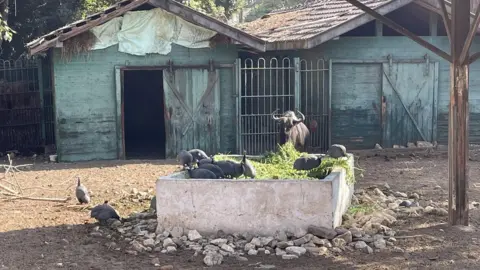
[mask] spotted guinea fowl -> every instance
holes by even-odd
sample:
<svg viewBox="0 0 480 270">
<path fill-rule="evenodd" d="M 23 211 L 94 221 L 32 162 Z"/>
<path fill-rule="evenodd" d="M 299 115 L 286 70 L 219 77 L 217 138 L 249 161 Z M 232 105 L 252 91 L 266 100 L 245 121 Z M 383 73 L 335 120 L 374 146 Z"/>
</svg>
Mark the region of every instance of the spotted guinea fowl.
<svg viewBox="0 0 480 270">
<path fill-rule="evenodd" d="M 120 220 L 120 216 L 117 213 L 113 207 L 108 204 L 108 201 L 105 201 L 104 204 L 98 205 L 94 207 L 91 211 L 91 217 L 96 219 L 101 224 L 106 224 L 106 222 L 110 219 L 115 219 Z"/>
<path fill-rule="evenodd" d="M 75 191 L 76 197 L 78 200 L 80 204 L 86 204 L 90 203 L 90 197 L 89 193 L 87 189 L 81 182 L 79 177 L 77 177 L 77 186 Z"/>
<path fill-rule="evenodd" d="M 191 153 L 185 150 L 181 150 L 183 151 L 180 151 L 177 157 L 177 159 L 182 167 L 186 165 L 190 167 L 192 164 L 194 160 L 194 159 Z"/>
<path fill-rule="evenodd" d="M 194 161 L 198 162 L 199 161 L 205 159 L 209 158 L 208 157 L 204 151 L 200 149 L 192 149 L 188 151 L 193 157 Z"/>
</svg>

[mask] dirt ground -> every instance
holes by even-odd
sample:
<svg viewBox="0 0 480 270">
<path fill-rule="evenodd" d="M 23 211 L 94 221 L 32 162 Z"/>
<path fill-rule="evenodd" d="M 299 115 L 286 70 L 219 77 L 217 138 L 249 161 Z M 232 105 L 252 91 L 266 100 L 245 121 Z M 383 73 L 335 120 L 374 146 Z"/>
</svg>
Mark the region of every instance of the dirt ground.
<svg viewBox="0 0 480 270">
<path fill-rule="evenodd" d="M 172 265 L 177 269 L 204 269 L 203 256 L 192 257 L 193 252 L 180 252 L 174 255 L 154 254 L 127 255 L 122 251 L 109 250 L 105 245 L 108 239 L 91 237 L 89 233 L 94 225 L 94 220 L 89 218 L 89 210 L 70 206 L 76 204 L 72 199 L 66 203 L 20 200 L 10 202 L 0 201 L 0 269 L 148 269 L 159 269 L 150 263 L 153 257 L 158 257 L 163 265 Z M 272 265 L 279 269 L 480 269 L 480 248 L 478 244 L 480 235 L 477 231 L 480 221 L 480 212 L 476 207 L 470 210 L 471 226 L 469 230 L 446 226 L 447 217 L 428 215 L 400 220 L 394 229 L 405 235 L 425 235 L 430 237 L 399 239 L 396 245 L 404 249 L 405 253 L 384 252 L 369 254 L 358 252 L 347 252 L 342 255 L 329 258 L 304 256 L 299 259 L 286 261 L 274 256 L 248 256 L 249 262 L 240 262 L 227 257 L 222 265 L 211 269 L 257 269 L 262 265 Z M 149 200 L 140 201 L 129 196 L 133 189 L 153 194 L 155 179 L 178 169 L 171 161 L 112 161 L 108 162 L 90 162 L 71 164 L 46 164 L 39 161 L 32 169 L 16 174 L 15 178 L 8 177 L 7 181 L 22 187 L 24 195 L 40 197 L 74 197 L 75 176 L 79 176 L 93 194 L 92 199 L 94 204 L 109 200 L 124 217 L 134 211 L 148 208 Z M 421 205 L 425 207 L 430 200 L 441 203 L 447 201 L 448 189 L 447 159 L 444 154 L 431 157 L 405 155 L 398 158 L 381 155 L 375 157 L 364 157 L 357 160 L 356 166 L 364 169 L 364 177 L 357 176 L 357 188 L 388 183 L 392 189 L 404 192 L 418 192 L 421 196 Z M 480 161 L 470 161 L 470 201 L 480 201 Z"/>
</svg>

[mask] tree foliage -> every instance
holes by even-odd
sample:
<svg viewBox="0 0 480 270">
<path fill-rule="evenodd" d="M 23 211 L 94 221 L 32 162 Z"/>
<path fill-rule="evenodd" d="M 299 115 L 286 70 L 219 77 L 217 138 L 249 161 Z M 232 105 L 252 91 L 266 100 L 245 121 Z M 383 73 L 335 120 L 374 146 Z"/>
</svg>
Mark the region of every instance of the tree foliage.
<svg viewBox="0 0 480 270">
<path fill-rule="evenodd" d="M 304 0 L 263 0 L 261 1 L 257 1 L 257 3 L 253 5 L 252 9 L 249 12 L 245 19 L 245 21 L 252 21 L 259 18 L 272 11 L 275 10 L 292 7 L 297 5 L 302 4 L 306 1 Z"/>
<path fill-rule="evenodd" d="M 206 14 L 215 18 L 225 21 L 229 19 L 245 5 L 245 0 L 190 0 L 185 3 L 190 7 Z"/>
</svg>

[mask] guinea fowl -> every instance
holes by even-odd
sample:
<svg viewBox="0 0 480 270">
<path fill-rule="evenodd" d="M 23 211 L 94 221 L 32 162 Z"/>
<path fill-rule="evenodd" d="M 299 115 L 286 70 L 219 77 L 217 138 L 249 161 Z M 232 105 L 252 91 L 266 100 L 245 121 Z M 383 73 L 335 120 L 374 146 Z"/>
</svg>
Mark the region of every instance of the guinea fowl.
<svg viewBox="0 0 480 270">
<path fill-rule="evenodd" d="M 185 166 L 186 165 L 190 167 L 191 165 L 192 167 L 192 161 L 193 163 L 194 159 L 191 153 L 185 150 L 181 150 L 177 157 L 179 162 L 181 166 Z"/>
<path fill-rule="evenodd" d="M 86 204 L 90 203 L 90 197 L 89 193 L 87 189 L 84 185 L 82 185 L 79 177 L 77 177 L 77 186 L 75 191 L 76 195 L 76 196 L 80 204 Z"/>
<path fill-rule="evenodd" d="M 217 177 L 214 172 L 211 171 L 207 169 L 199 168 L 194 169 L 191 167 L 185 166 L 185 170 L 189 171 L 188 172 L 189 177 L 192 179 L 217 179 Z"/>
<path fill-rule="evenodd" d="M 106 222 L 110 219 L 115 219 L 120 220 L 119 216 L 113 207 L 108 204 L 108 201 L 105 201 L 104 204 L 98 205 L 94 207 L 91 211 L 91 217 L 94 218 L 99 221 L 100 224 L 106 224 Z"/>
<path fill-rule="evenodd" d="M 197 167 L 201 169 L 206 169 L 211 171 L 215 174 L 217 179 L 225 178 L 224 177 L 224 173 L 222 169 L 216 165 L 207 163 L 206 164 L 202 164 Z"/>
<path fill-rule="evenodd" d="M 197 162 L 204 159 L 207 159 L 208 157 L 204 151 L 200 149 L 192 149 L 188 151 L 193 157 L 193 159 L 197 161 Z"/>
</svg>

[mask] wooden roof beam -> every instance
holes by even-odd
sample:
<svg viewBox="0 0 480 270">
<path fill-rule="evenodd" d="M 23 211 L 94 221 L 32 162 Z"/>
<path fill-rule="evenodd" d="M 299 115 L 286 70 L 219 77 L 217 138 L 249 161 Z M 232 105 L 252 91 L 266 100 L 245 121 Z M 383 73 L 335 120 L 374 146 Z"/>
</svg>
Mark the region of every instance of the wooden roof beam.
<svg viewBox="0 0 480 270">
<path fill-rule="evenodd" d="M 471 26 L 466 40 L 460 55 L 459 61 L 461 64 L 465 64 L 465 61 L 467 60 L 470 62 L 466 64 L 472 63 L 471 59 L 467 59 L 470 48 L 478 28 L 480 24 L 480 4 L 479 4 L 476 11 L 474 21 Z"/>
<path fill-rule="evenodd" d="M 441 14 L 446 32 L 447 32 L 447 35 L 451 43 L 452 40 L 451 35 L 451 21 L 447 11 L 446 6 L 444 0 L 437 0 L 439 5 L 440 5 L 441 10 Z"/>
<path fill-rule="evenodd" d="M 403 27 L 391 20 L 371 9 L 362 3 L 357 0 L 345 0 L 354 6 L 362 10 L 373 17 L 389 27 L 395 31 L 408 37 L 417 43 L 422 46 L 441 57 L 451 63 L 452 63 L 452 59 L 450 55 L 439 48 L 417 36 Z"/>
</svg>

